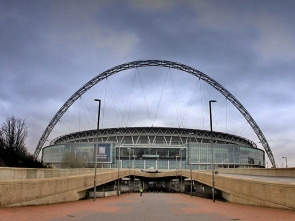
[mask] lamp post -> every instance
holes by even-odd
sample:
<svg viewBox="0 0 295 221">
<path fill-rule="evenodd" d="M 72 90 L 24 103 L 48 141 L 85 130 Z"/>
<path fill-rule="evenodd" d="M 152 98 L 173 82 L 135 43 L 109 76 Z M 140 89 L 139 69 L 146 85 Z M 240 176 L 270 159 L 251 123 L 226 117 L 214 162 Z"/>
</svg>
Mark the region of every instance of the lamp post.
<svg viewBox="0 0 295 221">
<path fill-rule="evenodd" d="M 288 167 L 287 164 L 287 157 L 283 157 L 281 158 L 285 158 L 286 164 L 286 169 Z"/>
<path fill-rule="evenodd" d="M 133 162 L 134 176 L 134 193 L 135 191 L 135 162 L 136 154 L 135 156 L 135 151 L 134 149 L 133 159 L 134 157 Z"/>
<path fill-rule="evenodd" d="M 99 124 L 100 120 L 100 114 L 101 100 L 99 99 L 94 99 L 94 101 L 98 101 L 99 102 L 98 111 L 97 129 L 97 144 L 95 145 L 94 146 L 94 150 L 95 166 L 94 182 L 94 192 L 93 201 L 97 200 L 96 199 L 96 179 L 97 163 L 97 155 L 98 141 Z"/>
<path fill-rule="evenodd" d="M 179 152 L 180 158 L 180 191 L 182 195 L 182 152 L 183 148 L 181 148 Z"/>
<path fill-rule="evenodd" d="M 178 163 L 177 158 L 179 158 L 179 156 L 176 156 L 176 179 L 177 181 L 177 168 L 178 166 L 177 167 Z M 176 181 L 174 182 L 176 183 Z"/>
<path fill-rule="evenodd" d="M 191 198 L 192 196 L 192 188 L 193 190 L 192 186 L 193 188 L 192 173 L 192 158 L 191 160 L 192 156 L 191 158 L 192 154 L 192 150 L 191 137 L 193 134 L 194 133 L 189 133 L 190 137 L 190 141 L 189 148 L 190 146 L 189 153 L 189 158 L 190 172 L 190 180 L 191 178 L 190 186 Z"/>
<path fill-rule="evenodd" d="M 128 195 L 130 192 L 130 159 L 131 155 L 130 157 L 131 152 L 131 148 L 128 148 L 129 152 L 129 176 L 128 189 Z"/>
<path fill-rule="evenodd" d="M 192 165 L 190 162 L 190 180 L 191 178 L 190 186 L 191 198 L 192 196 L 193 182 L 192 179 Z"/>
<path fill-rule="evenodd" d="M 117 165 L 118 169 L 118 173 L 117 186 L 117 195 L 118 197 L 120 193 L 119 192 L 120 188 L 119 190 L 120 183 L 119 185 L 120 181 L 119 183 L 120 179 L 120 150 L 121 144 L 121 140 L 119 137 L 119 143 L 118 158 Z M 119 134 L 120 134 L 120 132 L 116 133 Z"/>
<path fill-rule="evenodd" d="M 211 104 L 212 102 L 216 102 L 216 100 L 210 100 L 209 102 L 210 118 L 210 139 L 212 155 L 212 199 L 214 203 L 215 201 L 215 185 L 214 168 L 214 149 L 212 139 L 212 132 L 213 134 L 212 125 L 212 117 Z"/>
</svg>

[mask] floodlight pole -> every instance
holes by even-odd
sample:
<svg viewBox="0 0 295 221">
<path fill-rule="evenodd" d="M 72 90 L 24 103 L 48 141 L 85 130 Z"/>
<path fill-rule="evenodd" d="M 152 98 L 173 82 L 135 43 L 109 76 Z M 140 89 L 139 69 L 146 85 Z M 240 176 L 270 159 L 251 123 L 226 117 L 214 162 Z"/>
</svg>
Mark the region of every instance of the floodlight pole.
<svg viewBox="0 0 295 221">
<path fill-rule="evenodd" d="M 177 158 L 180 156 L 176 156 L 176 180 L 178 175 L 177 173 L 177 169 L 178 165 L 177 167 L 178 163 Z"/>
<path fill-rule="evenodd" d="M 214 100 L 210 100 L 209 102 L 210 118 L 210 139 L 212 155 L 212 199 L 214 203 L 215 201 L 215 181 L 214 172 L 215 174 L 214 169 L 214 149 L 212 139 L 212 132 L 213 134 L 212 125 L 212 118 L 211 103 L 213 102 L 217 102 Z"/>
<path fill-rule="evenodd" d="M 135 153 L 135 149 L 134 151 L 133 158 L 134 156 L 133 162 L 134 176 L 134 193 L 135 191 L 135 160 L 136 156 Z"/>
<path fill-rule="evenodd" d="M 120 192 L 119 194 L 120 179 L 120 150 L 121 144 L 121 140 L 119 137 L 119 143 L 118 158 L 117 165 L 118 169 L 118 173 L 117 186 L 117 196 L 119 196 Z M 116 133 L 119 134 L 120 134 L 120 132 Z"/>
<path fill-rule="evenodd" d="M 190 184 L 191 198 L 192 196 L 192 188 L 193 190 L 192 186 L 193 188 L 192 173 L 192 158 L 191 160 L 192 153 L 192 149 L 191 136 L 194 134 L 192 133 L 188 134 L 190 135 L 190 144 L 188 145 L 189 149 L 189 158 L 190 172 L 190 176 L 191 180 Z"/>
<path fill-rule="evenodd" d="M 182 152 L 183 148 L 181 148 L 180 151 L 179 156 L 180 154 L 180 182 L 181 180 L 180 185 L 180 191 L 182 195 Z"/>
<path fill-rule="evenodd" d="M 130 157 L 131 152 L 131 148 L 128 148 L 129 152 L 129 176 L 128 189 L 128 195 L 130 192 L 130 159 L 131 155 Z"/>
<path fill-rule="evenodd" d="M 190 186 L 191 198 L 192 196 L 193 182 L 192 177 L 192 165 L 190 162 L 190 177 L 191 179 Z"/>
<path fill-rule="evenodd" d="M 94 150 L 95 166 L 94 181 L 94 190 L 93 201 L 97 200 L 96 199 L 96 180 L 97 164 L 97 156 L 98 140 L 99 125 L 100 119 L 100 114 L 101 100 L 99 99 L 94 99 L 94 101 L 98 101 L 99 102 L 98 111 L 97 129 L 97 142 L 96 146 L 94 143 Z"/>
<path fill-rule="evenodd" d="M 285 158 L 286 164 L 286 169 L 288 167 L 287 164 L 287 157 L 283 157 L 281 158 Z"/>
</svg>

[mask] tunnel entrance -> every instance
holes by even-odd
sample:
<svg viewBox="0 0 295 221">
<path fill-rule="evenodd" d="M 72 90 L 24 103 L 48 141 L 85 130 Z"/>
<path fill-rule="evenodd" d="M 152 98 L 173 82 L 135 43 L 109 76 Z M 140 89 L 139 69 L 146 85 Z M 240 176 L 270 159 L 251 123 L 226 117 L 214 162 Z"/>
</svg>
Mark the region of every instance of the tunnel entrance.
<svg viewBox="0 0 295 221">
<path fill-rule="evenodd" d="M 212 198 L 212 187 L 206 185 L 196 181 L 192 181 L 187 178 L 179 176 L 168 177 L 154 178 L 150 178 L 137 176 L 129 177 L 124 177 L 119 180 L 119 186 L 117 180 L 96 187 L 97 195 L 98 197 L 102 197 L 127 193 L 134 192 L 139 192 L 140 189 L 143 189 L 143 192 L 152 192 L 159 193 L 157 192 L 180 193 L 189 194 L 189 195 L 207 198 Z M 223 201 L 221 191 L 215 189 L 215 198 Z M 92 198 L 93 187 L 87 191 L 90 192 L 86 195 Z"/>
<path fill-rule="evenodd" d="M 153 178 L 139 177 L 140 183 L 141 188 L 146 192 L 180 192 L 180 191 L 184 192 L 185 189 L 184 184 L 184 176 L 182 179 L 183 182 L 182 183 L 180 178 L 171 177 L 159 178 Z M 181 183 L 183 184 L 181 187 Z"/>
</svg>

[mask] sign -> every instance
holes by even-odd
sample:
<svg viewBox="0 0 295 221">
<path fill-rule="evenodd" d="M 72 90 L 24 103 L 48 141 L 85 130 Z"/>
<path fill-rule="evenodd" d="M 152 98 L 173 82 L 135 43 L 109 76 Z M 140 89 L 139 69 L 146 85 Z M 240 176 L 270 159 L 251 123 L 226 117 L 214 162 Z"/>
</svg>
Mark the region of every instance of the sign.
<svg viewBox="0 0 295 221">
<path fill-rule="evenodd" d="M 97 162 L 111 163 L 111 144 L 109 143 L 97 143 L 99 144 L 94 144 L 95 149 L 97 146 Z"/>
</svg>

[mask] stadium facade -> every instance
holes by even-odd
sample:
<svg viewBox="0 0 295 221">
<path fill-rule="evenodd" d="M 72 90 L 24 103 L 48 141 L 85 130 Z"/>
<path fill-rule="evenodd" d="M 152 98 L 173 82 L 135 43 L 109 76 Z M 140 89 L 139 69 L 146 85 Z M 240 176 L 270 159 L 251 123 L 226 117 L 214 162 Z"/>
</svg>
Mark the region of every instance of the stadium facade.
<svg viewBox="0 0 295 221">
<path fill-rule="evenodd" d="M 58 167 L 63 161 L 65 155 L 70 154 L 83 160 L 87 166 L 94 164 L 94 149 L 97 145 L 98 149 L 97 159 L 99 167 L 112 168 L 122 168 L 145 169 L 189 169 L 191 163 L 193 169 L 197 169 L 202 170 L 211 169 L 212 162 L 211 131 L 193 129 L 179 128 L 153 127 L 128 127 L 124 128 L 116 128 L 82 131 L 61 136 L 51 141 L 50 146 L 44 147 L 42 151 L 42 161 L 47 164 L 52 164 Z M 256 144 L 248 139 L 226 133 L 216 132 L 212 132 L 212 144 L 214 148 L 214 163 L 216 168 L 235 168 L 252 167 L 256 168 L 265 167 L 265 155 L 263 150 L 257 148 Z"/>
</svg>

